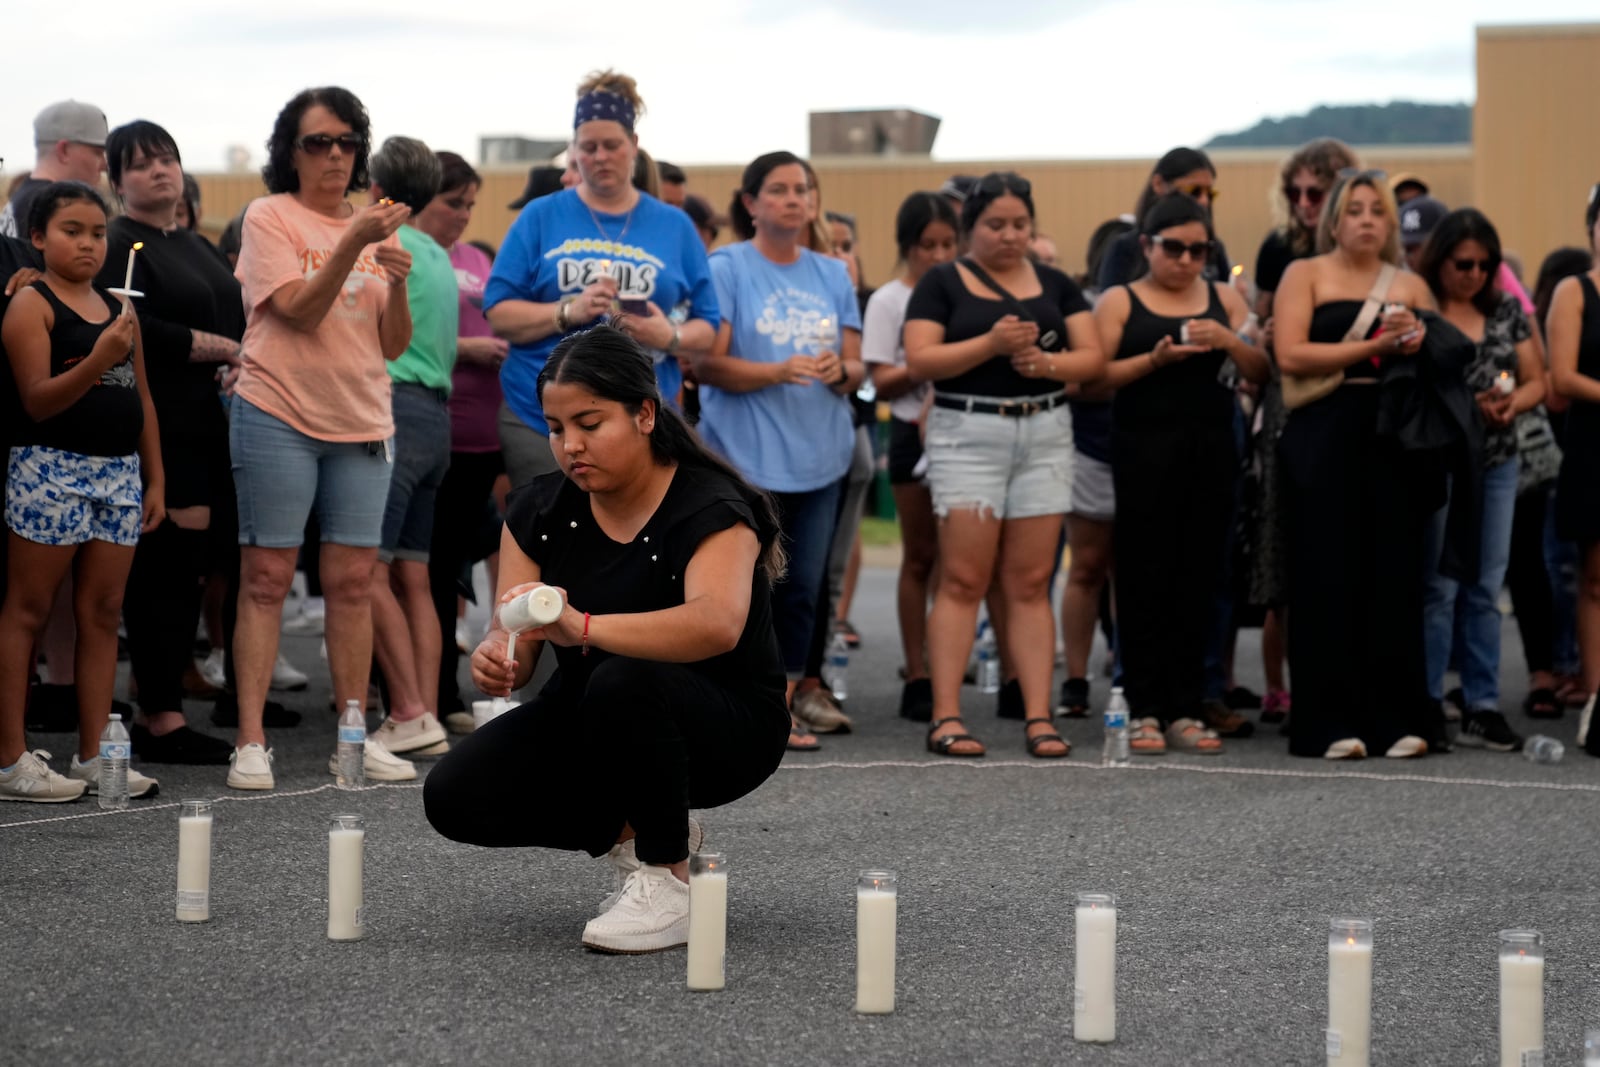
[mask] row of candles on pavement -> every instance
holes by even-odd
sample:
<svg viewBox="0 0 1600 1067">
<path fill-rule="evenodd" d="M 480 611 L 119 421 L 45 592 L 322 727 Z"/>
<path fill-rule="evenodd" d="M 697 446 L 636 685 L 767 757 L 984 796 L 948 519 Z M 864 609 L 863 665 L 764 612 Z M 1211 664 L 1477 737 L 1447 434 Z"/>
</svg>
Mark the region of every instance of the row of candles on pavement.
<svg viewBox="0 0 1600 1067">
<path fill-rule="evenodd" d="M 1327 1063 L 1341 1067 L 1364 1067 L 1369 1063 L 1373 948 L 1372 925 L 1367 919 L 1332 919 L 1328 947 L 1328 1023 L 1325 1035 Z M 1117 912 L 1114 895 L 1079 892 L 1075 912 L 1074 1039 L 1083 1042 L 1112 1042 L 1116 1036 L 1115 992 Z M 1543 1067 L 1544 952 L 1541 934 L 1530 930 L 1506 930 L 1499 933 L 1501 1067 Z M 871 869 L 860 873 L 857 885 L 857 1013 L 888 1014 L 895 1008 L 897 885 L 895 872 Z M 686 987 L 697 992 L 724 989 L 729 865 L 723 853 L 697 853 L 690 857 L 690 911 Z M 363 901 L 364 820 L 358 815 L 339 814 L 329 817 L 328 939 L 357 941 L 364 936 Z M 208 922 L 213 802 L 187 799 L 180 804 L 176 919 L 185 922 Z M 1600 1067 L 1600 1030 L 1586 1038 L 1584 1067 Z"/>
</svg>

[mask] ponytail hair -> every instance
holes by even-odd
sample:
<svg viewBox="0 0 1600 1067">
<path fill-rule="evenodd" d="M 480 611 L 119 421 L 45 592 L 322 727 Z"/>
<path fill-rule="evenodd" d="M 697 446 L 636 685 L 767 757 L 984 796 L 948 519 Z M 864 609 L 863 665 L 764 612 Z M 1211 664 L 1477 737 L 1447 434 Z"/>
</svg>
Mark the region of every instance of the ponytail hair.
<svg viewBox="0 0 1600 1067">
<path fill-rule="evenodd" d="M 654 405 L 656 416 L 649 437 L 652 455 L 657 464 L 709 470 L 730 480 L 754 514 L 762 550 L 757 565 L 770 583 L 781 579 L 788 559 L 778 534 L 780 522 L 775 503 L 767 493 L 750 485 L 738 471 L 708 448 L 677 411 L 662 402 L 651 358 L 632 337 L 613 325 L 605 324 L 568 336 L 555 347 L 538 377 L 537 386 L 541 400 L 547 384 L 557 383 L 578 385 L 600 398 L 621 404 L 632 415 L 637 414 L 647 401 Z"/>
</svg>

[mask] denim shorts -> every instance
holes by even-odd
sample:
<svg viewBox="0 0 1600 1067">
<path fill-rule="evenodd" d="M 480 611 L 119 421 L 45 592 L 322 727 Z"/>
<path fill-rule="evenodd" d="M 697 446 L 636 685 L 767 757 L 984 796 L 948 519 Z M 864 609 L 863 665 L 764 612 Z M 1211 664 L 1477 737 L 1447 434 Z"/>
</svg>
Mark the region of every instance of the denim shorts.
<svg viewBox="0 0 1600 1067">
<path fill-rule="evenodd" d="M 1074 455 L 1069 407 L 1064 404 L 1022 418 L 934 406 L 929 414 L 925 445 L 929 461 L 928 477 L 935 514 L 942 518 L 952 511 L 975 509 L 982 515 L 1012 519 L 1064 514 L 1069 510 Z M 953 399 L 986 402 L 1041 400 L 1045 397 L 991 398 L 961 396 Z"/>
<path fill-rule="evenodd" d="M 300 547 L 309 515 L 315 507 L 323 542 L 353 547 L 379 547 L 391 473 L 393 437 L 384 442 L 332 442 L 310 437 L 237 396 L 232 405 L 229 441 L 238 506 L 240 545 L 270 548 Z"/>
<path fill-rule="evenodd" d="M 427 563 L 431 546 L 436 497 L 450 463 L 451 428 L 445 393 L 412 383 L 396 383 L 391 396 L 395 428 L 393 467 L 383 519 L 379 559 L 386 563 L 397 560 Z"/>
<path fill-rule="evenodd" d="M 1078 452 L 1074 458 L 1071 492 L 1070 513 L 1078 517 L 1106 523 L 1113 522 L 1115 515 L 1115 493 L 1111 465 Z"/>
<path fill-rule="evenodd" d="M 94 456 L 34 445 L 10 448 L 5 495 L 6 523 L 20 538 L 43 545 L 68 546 L 98 540 L 121 546 L 135 546 L 140 536 L 143 497 L 140 460 L 136 453 L 125 456 Z"/>
</svg>

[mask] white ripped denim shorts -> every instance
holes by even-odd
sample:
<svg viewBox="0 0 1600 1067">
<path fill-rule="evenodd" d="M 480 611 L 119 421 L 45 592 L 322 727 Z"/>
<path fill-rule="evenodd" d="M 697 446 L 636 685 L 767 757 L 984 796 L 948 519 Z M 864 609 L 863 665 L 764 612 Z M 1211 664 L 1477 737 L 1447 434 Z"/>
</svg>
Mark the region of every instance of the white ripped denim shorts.
<svg viewBox="0 0 1600 1067">
<path fill-rule="evenodd" d="M 929 464 L 928 477 L 935 514 L 941 518 L 957 510 L 977 510 L 981 516 L 1013 519 L 1063 514 L 1069 511 L 1074 453 L 1070 409 L 1059 400 L 1056 407 L 1018 416 L 934 405 L 929 414 L 925 442 Z M 1030 397 L 998 398 L 939 393 L 939 398 L 977 405 L 1049 403 L 1059 397 L 1059 392 Z"/>
</svg>

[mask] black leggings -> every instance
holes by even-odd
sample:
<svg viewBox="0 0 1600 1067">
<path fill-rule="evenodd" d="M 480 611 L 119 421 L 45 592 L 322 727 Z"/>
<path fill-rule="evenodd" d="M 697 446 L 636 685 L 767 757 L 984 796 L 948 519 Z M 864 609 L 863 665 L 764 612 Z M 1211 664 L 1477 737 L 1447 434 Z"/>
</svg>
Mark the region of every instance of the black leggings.
<svg viewBox="0 0 1600 1067">
<path fill-rule="evenodd" d="M 168 520 L 139 540 L 126 586 L 123 608 L 131 670 L 137 687 L 139 708 L 148 714 L 183 710 L 183 677 L 193 658 L 192 648 L 200 614 L 202 594 L 200 582 L 210 562 L 208 551 L 209 531 L 184 529 Z"/>
<path fill-rule="evenodd" d="M 429 559 L 430 586 L 442 636 L 437 707 L 440 718 L 460 708 L 458 673 L 460 654 L 455 641 L 457 599 L 462 571 L 478 560 L 475 543 L 495 480 L 504 469 L 501 454 L 452 452 L 450 466 L 436 494 L 432 544 Z"/>
<path fill-rule="evenodd" d="M 424 788 L 425 813 L 436 831 L 453 840 L 490 847 L 537 846 L 603 855 L 616 843 L 625 824 L 634 829 L 639 860 L 664 866 L 687 858 L 688 809 L 722 806 L 749 794 L 774 772 L 784 755 L 790 724 L 781 688 L 756 704 L 742 700 L 689 666 L 611 656 L 599 662 L 581 693 L 564 688 L 559 671 L 532 702 L 514 709 L 459 741 L 428 775 Z"/>
<path fill-rule="evenodd" d="M 1529 674 L 1552 671 L 1554 666 L 1554 604 L 1550 578 L 1544 556 L 1544 538 L 1549 489 L 1542 487 L 1520 494 L 1516 501 L 1506 581 L 1509 588 Z"/>
</svg>

